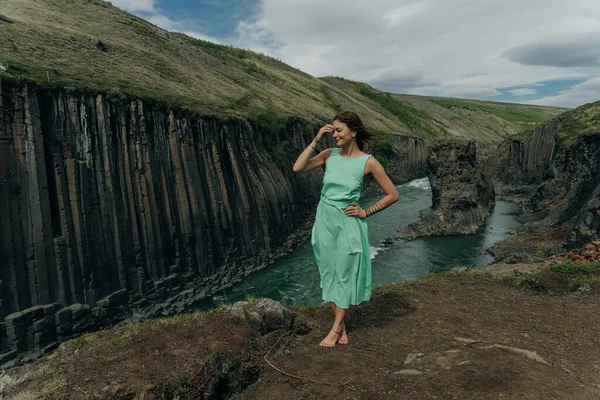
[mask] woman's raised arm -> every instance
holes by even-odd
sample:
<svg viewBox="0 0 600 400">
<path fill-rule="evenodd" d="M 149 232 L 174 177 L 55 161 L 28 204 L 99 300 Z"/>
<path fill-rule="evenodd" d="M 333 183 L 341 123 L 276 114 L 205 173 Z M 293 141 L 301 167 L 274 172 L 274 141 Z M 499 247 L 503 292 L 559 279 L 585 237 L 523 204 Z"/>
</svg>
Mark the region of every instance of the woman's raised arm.
<svg viewBox="0 0 600 400">
<path fill-rule="evenodd" d="M 324 165 L 332 150 L 331 148 L 324 150 L 314 157 L 310 158 L 312 152 L 316 150 L 317 143 L 321 141 L 326 135 L 328 133 L 333 131 L 333 125 L 329 124 L 322 127 L 315 138 L 311 143 L 298 157 L 293 167 L 293 171 L 296 173 L 305 172 L 315 169 Z"/>
</svg>

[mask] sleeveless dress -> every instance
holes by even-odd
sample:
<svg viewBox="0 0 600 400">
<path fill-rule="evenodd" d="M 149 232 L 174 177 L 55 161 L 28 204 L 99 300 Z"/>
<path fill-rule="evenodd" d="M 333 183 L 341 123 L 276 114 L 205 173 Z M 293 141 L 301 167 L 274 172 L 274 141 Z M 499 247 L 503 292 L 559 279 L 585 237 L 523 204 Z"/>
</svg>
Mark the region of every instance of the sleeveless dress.
<svg viewBox="0 0 600 400">
<path fill-rule="evenodd" d="M 334 148 L 327 161 L 320 201 L 317 208 L 316 218 L 312 231 L 311 242 L 320 274 L 323 300 L 331 302 L 344 309 L 370 299 L 371 291 L 371 263 L 366 220 L 353 216 L 345 216 L 344 211 L 350 202 L 358 202 L 363 186 L 364 169 L 370 155 L 350 158 L 339 155 L 339 149 Z"/>
</svg>

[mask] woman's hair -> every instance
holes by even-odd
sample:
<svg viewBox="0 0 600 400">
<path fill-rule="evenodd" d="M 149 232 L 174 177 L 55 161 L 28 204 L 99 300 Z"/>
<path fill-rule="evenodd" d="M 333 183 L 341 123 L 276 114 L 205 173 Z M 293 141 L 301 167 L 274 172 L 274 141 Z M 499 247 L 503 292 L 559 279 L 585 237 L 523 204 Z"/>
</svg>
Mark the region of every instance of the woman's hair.
<svg viewBox="0 0 600 400">
<path fill-rule="evenodd" d="M 376 135 L 366 129 L 359 116 L 355 112 L 351 111 L 345 111 L 333 117 L 333 121 L 338 121 L 346 124 L 350 130 L 356 132 L 356 139 L 358 147 L 362 151 L 366 142 L 376 139 Z"/>
</svg>

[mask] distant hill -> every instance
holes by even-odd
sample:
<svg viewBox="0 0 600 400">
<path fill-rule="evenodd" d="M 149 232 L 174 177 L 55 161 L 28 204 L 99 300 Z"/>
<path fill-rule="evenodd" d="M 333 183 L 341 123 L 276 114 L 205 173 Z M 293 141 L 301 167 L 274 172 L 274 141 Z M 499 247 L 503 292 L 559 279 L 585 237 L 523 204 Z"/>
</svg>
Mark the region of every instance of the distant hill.
<svg viewBox="0 0 600 400">
<path fill-rule="evenodd" d="M 496 142 L 523 129 L 559 114 L 564 109 L 476 101 L 401 95 L 383 93 L 363 83 L 330 77 L 318 79 L 266 55 L 196 39 L 183 34 L 169 32 L 100 0 L 62 0 L 58 1 L 4 0 L 0 3 L 0 11 L 14 22 L 0 22 L 0 63 L 5 68 L 4 79 L 31 80 L 45 86 L 67 87 L 149 99 L 201 113 L 226 117 L 251 117 L 271 108 L 279 114 L 316 122 L 330 119 L 337 111 L 348 108 L 357 110 L 371 129 L 379 131 L 425 138 L 427 142 L 448 135 L 477 139 L 483 142 Z"/>
</svg>

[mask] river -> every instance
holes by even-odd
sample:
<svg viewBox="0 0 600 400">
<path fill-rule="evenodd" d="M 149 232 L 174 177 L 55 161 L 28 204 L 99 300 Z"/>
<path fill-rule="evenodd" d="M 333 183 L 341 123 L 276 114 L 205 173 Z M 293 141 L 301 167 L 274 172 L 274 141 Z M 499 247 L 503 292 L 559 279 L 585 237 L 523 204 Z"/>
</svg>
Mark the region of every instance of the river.
<svg viewBox="0 0 600 400">
<path fill-rule="evenodd" d="M 514 215 L 518 212 L 518 204 L 501 201 L 497 202 L 491 214 L 486 220 L 485 228 L 472 235 L 421 238 L 411 241 L 393 241 L 389 244 L 385 244 L 385 239 L 392 237 L 398 229 L 418 219 L 419 211 L 431 206 L 431 191 L 427 178 L 422 178 L 396 187 L 399 195 L 399 201 L 387 209 L 368 218 L 371 252 L 373 285 L 377 286 L 391 283 L 413 281 L 433 273 L 450 270 L 455 267 L 482 267 L 492 262 L 493 258 L 486 250 L 499 241 L 508 236 L 507 231 L 519 227 Z M 296 305 L 309 306 L 321 303 L 321 291 L 319 285 L 319 276 L 310 243 L 284 257 L 265 269 L 252 275 L 230 289 L 215 295 L 200 308 L 211 308 L 220 303 L 231 303 L 251 297 L 267 297 L 278 301 L 285 305 Z M 377 198 L 365 198 L 359 202 L 364 209 L 379 199 Z"/>
</svg>

